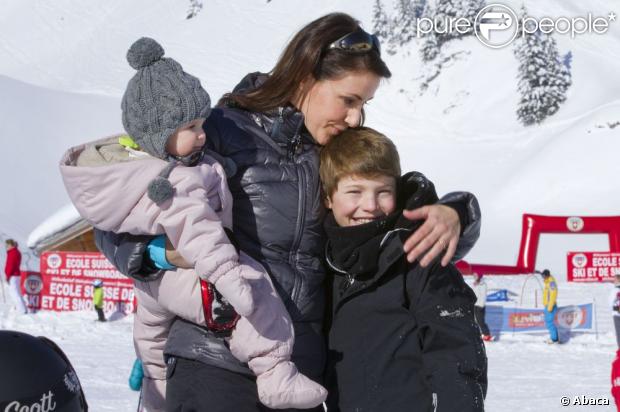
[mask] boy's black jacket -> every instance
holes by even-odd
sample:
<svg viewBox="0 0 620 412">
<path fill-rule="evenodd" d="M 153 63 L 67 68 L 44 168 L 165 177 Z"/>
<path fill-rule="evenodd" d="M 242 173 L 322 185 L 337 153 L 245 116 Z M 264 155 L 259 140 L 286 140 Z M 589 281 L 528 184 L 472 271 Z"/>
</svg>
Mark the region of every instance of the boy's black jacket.
<svg viewBox="0 0 620 412">
<path fill-rule="evenodd" d="M 436 202 L 437 198 L 433 185 L 420 173 L 408 173 L 399 182 L 398 210 L 382 219 L 359 226 L 339 227 L 331 214 L 326 218 L 325 227 L 328 238 L 326 253 L 332 287 L 332 305 L 327 378 L 329 411 L 383 412 L 416 411 L 483 411 L 487 385 L 487 359 L 473 311 L 475 296 L 453 264 L 442 268 L 439 258 L 426 268 L 407 262 L 403 251 L 403 242 L 421 222 L 411 222 L 402 216 L 402 208 L 412 209 Z"/>
</svg>

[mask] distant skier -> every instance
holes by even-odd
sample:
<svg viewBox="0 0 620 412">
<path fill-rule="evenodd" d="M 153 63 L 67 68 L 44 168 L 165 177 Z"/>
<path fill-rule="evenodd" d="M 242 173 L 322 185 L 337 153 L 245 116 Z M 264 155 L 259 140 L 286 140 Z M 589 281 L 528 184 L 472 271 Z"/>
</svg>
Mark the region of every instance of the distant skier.
<svg viewBox="0 0 620 412">
<path fill-rule="evenodd" d="M 20 284 L 21 275 L 20 273 L 21 255 L 16 241 L 12 239 L 7 239 L 5 242 L 7 253 L 5 268 L 5 274 L 13 302 L 17 310 L 24 314 L 28 313 L 21 291 Z"/>
<path fill-rule="evenodd" d="M 541 275 L 544 281 L 543 300 L 545 319 L 545 323 L 551 337 L 546 342 L 550 344 L 555 344 L 559 343 L 559 337 L 557 328 L 554 323 L 554 318 L 557 311 L 557 296 L 558 292 L 556 279 L 551 275 L 549 270 L 546 269 L 542 271 Z"/>
<path fill-rule="evenodd" d="M 100 279 L 96 279 L 93 283 L 94 288 L 93 293 L 93 305 L 98 316 L 98 321 L 102 322 L 106 321 L 105 315 L 103 311 L 103 281 Z"/>
<path fill-rule="evenodd" d="M 472 286 L 477 299 L 474 307 L 475 311 L 475 317 L 481 331 L 483 341 L 493 341 L 494 339 L 490 332 L 485 320 L 485 316 L 487 292 L 487 285 L 481 273 L 473 272 L 474 281 Z"/>
</svg>

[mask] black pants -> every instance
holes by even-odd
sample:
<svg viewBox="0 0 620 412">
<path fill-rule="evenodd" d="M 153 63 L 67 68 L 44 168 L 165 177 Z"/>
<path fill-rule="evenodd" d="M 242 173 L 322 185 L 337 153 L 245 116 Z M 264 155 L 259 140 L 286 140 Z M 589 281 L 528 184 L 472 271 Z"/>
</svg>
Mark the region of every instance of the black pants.
<svg viewBox="0 0 620 412">
<path fill-rule="evenodd" d="M 95 307 L 95 309 L 97 313 L 98 317 L 98 321 L 105 322 L 106 320 L 103 310 L 103 308 Z"/>
<path fill-rule="evenodd" d="M 488 327 L 485 321 L 485 307 L 474 306 L 475 310 L 475 317 L 478 324 L 483 335 L 490 335 L 490 332 Z"/>
<path fill-rule="evenodd" d="M 168 362 L 166 398 L 166 412 L 190 412 L 197 411 L 220 412 L 267 412 L 272 410 L 259 403 L 256 386 L 255 377 L 234 372 L 196 361 L 180 358 L 176 358 L 174 362 Z M 305 408 L 302 412 L 322 412 L 323 408 L 319 407 L 311 410 Z M 298 410 L 278 410 L 278 411 L 291 412 Z"/>
</svg>

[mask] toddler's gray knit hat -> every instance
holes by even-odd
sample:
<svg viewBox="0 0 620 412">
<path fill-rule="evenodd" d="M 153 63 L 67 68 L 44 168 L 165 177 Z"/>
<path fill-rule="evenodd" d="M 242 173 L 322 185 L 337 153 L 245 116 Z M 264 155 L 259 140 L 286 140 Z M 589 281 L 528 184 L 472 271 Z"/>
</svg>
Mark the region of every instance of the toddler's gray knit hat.
<svg viewBox="0 0 620 412">
<path fill-rule="evenodd" d="M 151 38 L 143 37 L 136 41 L 127 51 L 127 61 L 137 72 L 128 83 L 121 105 L 123 126 L 132 139 L 145 151 L 159 159 L 167 159 L 168 155 L 165 149 L 167 140 L 179 126 L 201 117 L 206 118 L 210 112 L 210 98 L 196 77 L 184 72 L 180 64 L 172 58 L 163 58 L 164 50 L 158 42 Z"/>
</svg>

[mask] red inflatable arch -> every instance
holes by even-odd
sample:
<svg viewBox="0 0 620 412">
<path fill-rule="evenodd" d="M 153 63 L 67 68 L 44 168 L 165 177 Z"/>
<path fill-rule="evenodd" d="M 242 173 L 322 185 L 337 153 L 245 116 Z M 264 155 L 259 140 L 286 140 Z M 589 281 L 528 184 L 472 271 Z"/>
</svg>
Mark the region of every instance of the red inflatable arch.
<svg viewBox="0 0 620 412">
<path fill-rule="evenodd" d="M 583 234 L 600 233 L 607 234 L 609 238 L 610 252 L 620 252 L 620 216 L 599 216 L 595 217 L 573 216 L 549 216 L 524 214 L 522 222 L 522 235 L 517 264 L 513 266 L 508 266 L 481 264 L 470 264 L 465 261 L 457 261 L 457 266 L 463 274 L 470 274 L 474 272 L 486 274 L 522 274 L 534 272 L 540 236 L 543 233 Z"/>
</svg>

